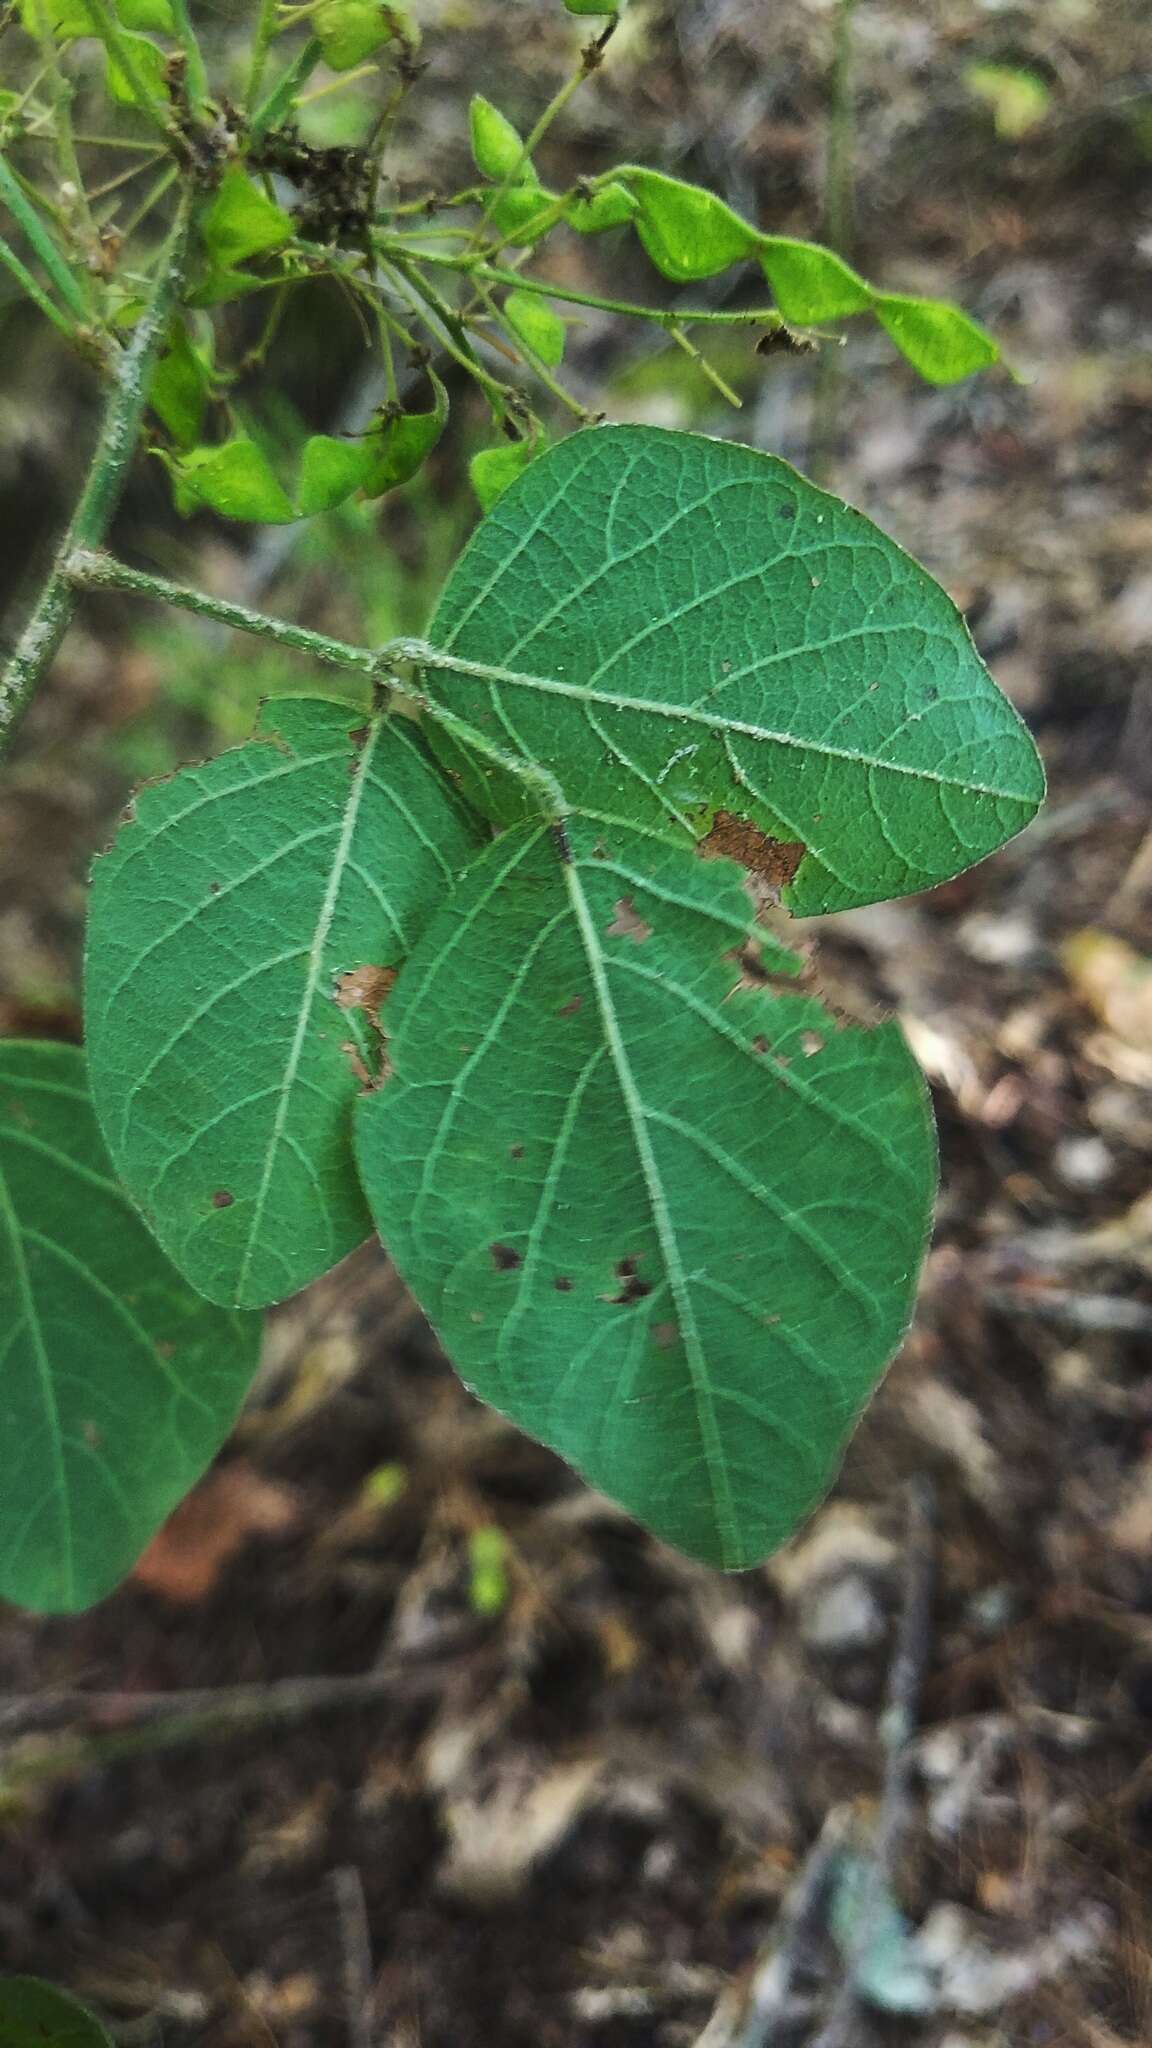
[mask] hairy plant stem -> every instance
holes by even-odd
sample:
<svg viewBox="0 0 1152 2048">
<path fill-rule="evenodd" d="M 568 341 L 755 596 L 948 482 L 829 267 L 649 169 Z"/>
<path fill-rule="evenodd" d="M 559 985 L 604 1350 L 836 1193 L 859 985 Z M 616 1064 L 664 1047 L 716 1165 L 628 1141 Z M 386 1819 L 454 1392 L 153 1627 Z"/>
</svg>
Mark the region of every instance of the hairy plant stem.
<svg viewBox="0 0 1152 2048">
<path fill-rule="evenodd" d="M 149 302 L 113 372 L 113 384 L 83 491 L 53 566 L 0 681 L 0 759 L 7 751 L 18 723 L 57 650 L 73 614 L 76 591 L 64 565 L 75 552 L 100 546 L 113 517 L 138 440 L 152 373 L 182 281 L 195 192 L 188 187 L 158 268 Z"/>
<path fill-rule="evenodd" d="M 461 672 L 489 674 L 487 670 L 442 654 L 423 641 L 400 637 L 376 649 L 358 646 L 226 600 L 218 599 L 131 567 L 102 552 L 78 546 L 63 558 L 62 571 L 69 585 L 76 590 L 118 590 L 173 605 L 221 625 L 271 641 L 368 680 L 380 701 L 395 693 L 475 753 L 495 763 L 534 791 L 544 818 L 560 821 L 567 813 L 567 803 L 555 778 L 541 765 L 518 759 L 394 672 L 397 665 L 408 667 L 424 665 Z"/>
<path fill-rule="evenodd" d="M 122 564 L 108 555 L 83 546 L 74 547 L 63 561 L 63 574 L 72 589 L 117 590 L 169 604 L 227 627 L 261 637 L 312 656 L 316 660 L 375 680 L 379 667 L 379 657 L 369 648 L 359 647 L 222 599 L 211 598 L 197 591 Z"/>
<path fill-rule="evenodd" d="M 825 158 L 824 233 L 828 246 L 844 259 L 850 259 L 853 234 L 854 198 L 855 96 L 853 22 L 856 0 L 838 0 L 831 84 L 831 101 Z M 814 479 L 822 484 L 830 482 L 841 437 L 843 389 L 843 362 L 839 350 L 822 350 L 817 361 L 813 388 L 810 468 Z"/>
</svg>

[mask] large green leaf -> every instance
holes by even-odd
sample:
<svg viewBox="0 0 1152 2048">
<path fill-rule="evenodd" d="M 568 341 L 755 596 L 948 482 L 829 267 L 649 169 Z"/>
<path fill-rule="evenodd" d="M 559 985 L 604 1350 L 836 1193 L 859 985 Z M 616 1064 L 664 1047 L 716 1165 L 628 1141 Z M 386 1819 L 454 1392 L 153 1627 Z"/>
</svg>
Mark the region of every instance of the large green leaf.
<svg viewBox="0 0 1152 2048">
<path fill-rule="evenodd" d="M 76 1611 L 108 1593 L 213 1456 L 232 1424 L 257 1363 L 260 1323 L 212 1307 L 186 1287 L 153 1242 L 115 1179 L 88 1100 L 82 1054 L 64 1045 L 0 1041 L 0 1449 L 3 1461 L 3 1514 L 0 1520 L 0 1596 L 40 1611 Z"/>
<path fill-rule="evenodd" d="M 92 2013 L 73 1997 L 38 1979 L 26 1976 L 0 1977 L 0 2048 L 112 2048 L 111 2038 Z"/>
<path fill-rule="evenodd" d="M 736 866 L 705 861 L 647 834 L 570 819 L 566 841 L 540 825 L 514 827 L 474 864 L 405 967 L 389 1016 L 394 1078 L 357 1104 L 357 1157 L 379 1230 L 470 1387 L 559 1452 L 658 1533 L 698 1557 L 730 1568 L 754 1563 L 780 1542 L 826 1490 L 846 1433 L 903 1333 L 928 1225 L 934 1178 L 934 1144 L 922 1079 L 894 1024 L 867 1031 L 832 1018 L 815 996 L 788 985 L 800 962 L 760 933 L 759 965 L 745 953 L 752 910 Z"/>
<path fill-rule="evenodd" d="M 1029 735 L 982 665 L 957 609 L 925 571 L 857 511 L 809 484 L 782 460 L 739 445 L 647 427 L 608 427 L 581 433 L 547 452 L 507 489 L 478 529 L 449 579 L 427 634 L 432 646 L 487 673 L 425 672 L 425 690 L 514 754 L 547 765 L 575 808 L 602 818 L 644 824 L 682 840 L 704 836 L 719 810 L 750 821 L 765 835 L 807 850 L 784 900 L 800 915 L 833 910 L 917 891 L 961 871 L 1012 836 L 1034 815 L 1043 794 L 1043 772 Z M 502 818 L 517 815 L 503 780 L 486 794 L 478 775 L 471 792 Z"/>
<path fill-rule="evenodd" d="M 251 1307 L 290 1295 L 355 1247 L 372 1228 L 351 1158 L 350 1117 L 353 1095 L 381 1067 L 377 1012 L 391 978 L 479 838 L 407 720 L 364 716 L 323 698 L 282 698 L 267 706 L 255 741 L 140 792 L 131 818 L 95 870 L 89 931 L 87 1021 L 94 1102 L 117 1169 L 171 1258 L 211 1300 Z"/>
</svg>

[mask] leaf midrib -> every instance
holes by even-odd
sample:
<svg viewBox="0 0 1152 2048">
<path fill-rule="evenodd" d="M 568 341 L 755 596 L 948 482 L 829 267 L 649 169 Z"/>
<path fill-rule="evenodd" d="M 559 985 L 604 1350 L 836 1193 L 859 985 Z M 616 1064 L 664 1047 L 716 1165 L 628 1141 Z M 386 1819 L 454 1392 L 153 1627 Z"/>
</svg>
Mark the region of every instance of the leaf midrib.
<svg viewBox="0 0 1152 2048">
<path fill-rule="evenodd" d="M 563 874 L 588 966 L 604 1032 L 634 1140 L 678 1322 L 692 1384 L 694 1403 L 723 1562 L 736 1564 L 741 1554 L 738 1526 L 719 1426 L 709 1384 L 708 1368 L 695 1317 L 695 1311 L 657 1161 L 648 1130 L 647 1114 L 632 1068 L 610 988 L 604 955 L 576 862 L 564 863 Z"/>
<path fill-rule="evenodd" d="M 243 1306 L 248 1277 L 255 1256 L 278 1153 L 286 1127 L 292 1094 L 303 1053 L 304 1043 L 324 965 L 324 959 L 372 761 L 384 721 L 377 717 L 355 763 L 345 814 L 310 947 L 303 991 L 285 1065 L 276 1110 L 265 1150 L 263 1170 L 256 1194 L 235 1288 L 236 1306 Z"/>
<path fill-rule="evenodd" d="M 458 658 L 449 652 L 432 649 L 429 667 L 486 682 L 494 686 L 521 688 L 582 703 L 602 705 L 611 710 L 630 711 L 701 727 L 722 737 L 733 734 L 792 748 L 804 753 L 903 776 L 914 781 L 1031 806 L 1035 804 L 1035 794 L 973 781 L 816 740 L 737 719 L 717 717 L 693 707 L 665 703 L 658 700 L 594 689 L 590 686 L 504 669 L 497 665 Z"/>
</svg>

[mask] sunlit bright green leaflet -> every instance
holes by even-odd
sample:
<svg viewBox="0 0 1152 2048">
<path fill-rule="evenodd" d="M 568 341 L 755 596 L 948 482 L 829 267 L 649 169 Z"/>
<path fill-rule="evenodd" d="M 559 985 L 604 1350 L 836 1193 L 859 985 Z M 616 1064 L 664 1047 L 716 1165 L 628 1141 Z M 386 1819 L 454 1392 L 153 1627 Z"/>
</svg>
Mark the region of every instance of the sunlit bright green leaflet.
<svg viewBox="0 0 1152 2048">
<path fill-rule="evenodd" d="M 93 1098 L 115 1164 L 170 1257 L 209 1299 L 253 1308 L 293 1293 L 360 1243 L 372 1229 L 350 1153 L 350 1106 L 357 1089 L 379 1069 L 380 1041 L 375 1012 L 398 965 L 480 839 L 408 720 L 368 717 L 324 698 L 282 698 L 267 706 L 255 741 L 142 791 L 111 852 L 95 865 L 85 992 Z"/>
<path fill-rule="evenodd" d="M 895 1025 L 866 1030 L 835 1021 L 812 994 L 780 984 L 800 963 L 759 931 L 763 982 L 739 958 L 753 915 L 740 871 L 635 831 L 570 820 L 568 861 L 547 826 L 514 827 L 477 861 L 408 961 L 388 1014 L 394 1078 L 357 1104 L 357 1155 L 378 1228 L 467 1383 L 669 1541 L 719 1566 L 746 1566 L 770 1552 L 825 1492 L 847 1432 L 901 1337 L 928 1228 L 934 1180 L 934 1144 L 923 1081 Z"/>
<path fill-rule="evenodd" d="M 438 650 L 491 671 L 480 677 L 428 668 L 424 688 L 514 754 L 546 764 L 573 805 L 591 815 L 648 825 L 683 841 L 704 835 L 717 808 L 753 821 L 766 834 L 808 849 L 785 901 L 803 915 L 915 892 L 962 870 L 1014 835 L 1034 813 L 1043 795 L 1043 772 L 1028 733 L 981 663 L 957 609 L 926 572 L 856 510 L 812 486 L 780 459 L 738 445 L 646 427 L 605 427 L 575 435 L 546 453 L 500 497 L 452 572 L 427 634 Z M 470 793 L 500 817 L 519 814 L 503 783 L 486 794 L 477 774 Z"/>
<path fill-rule="evenodd" d="M 0 1596 L 37 1610 L 70 1611 L 85 1607 L 111 1589 L 214 1454 L 230 1429 L 257 1362 L 260 1322 L 215 1308 L 187 1288 L 158 1249 L 115 1180 L 89 1105 L 82 1054 L 68 1046 L 0 1041 L 0 1437 L 3 1447 L 3 1517 L 0 1526 Z"/>
</svg>

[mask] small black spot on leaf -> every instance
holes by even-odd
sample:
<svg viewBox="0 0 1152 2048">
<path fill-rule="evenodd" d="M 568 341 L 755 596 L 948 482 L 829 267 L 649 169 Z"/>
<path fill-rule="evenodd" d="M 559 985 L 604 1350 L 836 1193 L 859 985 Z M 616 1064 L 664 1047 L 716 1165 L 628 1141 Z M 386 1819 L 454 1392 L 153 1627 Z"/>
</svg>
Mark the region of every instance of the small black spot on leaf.
<svg viewBox="0 0 1152 2048">
<path fill-rule="evenodd" d="M 494 1243 L 489 1247 L 493 1263 L 497 1271 L 510 1271 L 519 1268 L 522 1263 L 522 1257 L 513 1247 L 500 1243 Z"/>
</svg>

